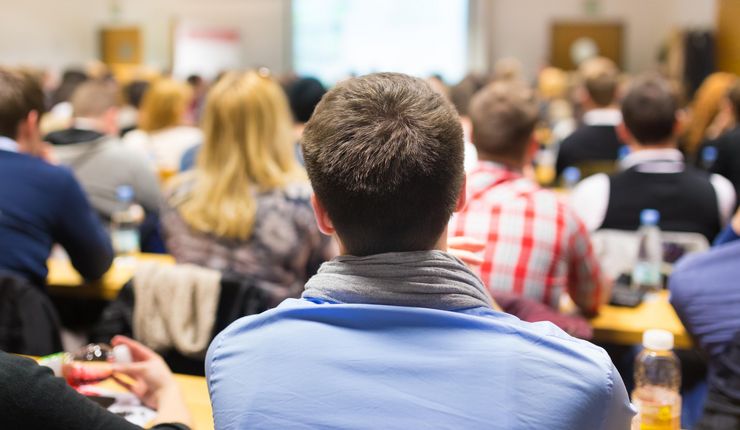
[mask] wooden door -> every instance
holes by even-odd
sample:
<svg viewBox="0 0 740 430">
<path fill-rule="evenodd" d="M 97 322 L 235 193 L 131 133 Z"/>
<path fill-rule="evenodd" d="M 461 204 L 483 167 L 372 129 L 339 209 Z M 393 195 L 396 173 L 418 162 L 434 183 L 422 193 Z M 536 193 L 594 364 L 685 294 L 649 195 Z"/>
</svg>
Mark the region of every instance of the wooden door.
<svg viewBox="0 0 740 430">
<path fill-rule="evenodd" d="M 740 0 L 719 0 L 718 6 L 717 29 L 716 45 L 717 51 L 717 65 L 719 70 L 733 73 L 740 74 L 740 24 Z"/>
<path fill-rule="evenodd" d="M 598 55 L 606 57 L 614 61 L 619 67 L 623 69 L 623 24 L 619 22 L 595 22 L 581 21 L 571 22 L 561 21 L 553 23 L 551 34 L 551 50 L 550 59 L 553 66 L 567 70 L 573 70 L 578 67 L 573 61 L 571 51 L 575 42 L 590 39 L 598 49 Z"/>
</svg>

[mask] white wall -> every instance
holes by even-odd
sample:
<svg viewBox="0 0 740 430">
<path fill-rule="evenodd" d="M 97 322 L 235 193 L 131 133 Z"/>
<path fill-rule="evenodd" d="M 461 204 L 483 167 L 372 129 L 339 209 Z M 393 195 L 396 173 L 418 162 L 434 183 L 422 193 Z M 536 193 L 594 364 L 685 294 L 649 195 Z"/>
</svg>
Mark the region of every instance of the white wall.
<svg viewBox="0 0 740 430">
<path fill-rule="evenodd" d="M 492 2 L 489 27 L 491 43 L 490 50 L 491 60 L 502 57 L 513 56 L 521 59 L 530 75 L 548 60 L 550 45 L 550 34 L 552 22 L 558 20 L 575 20 L 598 19 L 623 22 L 625 26 L 624 55 L 625 69 L 629 71 L 646 70 L 654 65 L 657 51 L 672 29 L 681 26 L 713 27 L 715 23 L 715 0 L 599 0 L 599 13 L 595 16 L 586 15 L 585 0 L 486 0 Z"/>
<path fill-rule="evenodd" d="M 0 0 L 0 64 L 25 64 L 60 68 L 71 64 L 81 64 L 98 54 L 98 28 L 114 21 L 111 5 L 117 3 L 121 9 L 116 22 L 141 26 L 143 30 L 145 60 L 150 65 L 161 69 L 169 65 L 171 25 L 175 19 L 191 19 L 237 26 L 243 32 L 243 66 L 265 65 L 280 73 L 290 68 L 290 0 Z M 471 34 L 474 39 L 471 48 L 471 66 L 483 70 L 499 57 L 515 56 L 521 59 L 531 75 L 548 58 L 550 23 L 557 19 L 587 19 L 584 9 L 585 0 L 472 0 Z M 621 20 L 626 24 L 625 64 L 628 71 L 637 71 L 652 66 L 657 50 L 666 35 L 675 26 L 714 27 L 716 8 L 715 0 L 596 0 L 600 7 L 599 19 Z"/>
<path fill-rule="evenodd" d="M 25 64 L 57 68 L 73 64 L 80 65 L 98 56 L 98 30 L 103 26 L 112 24 L 137 25 L 143 29 L 145 63 L 158 68 L 163 68 L 169 65 L 172 24 L 179 19 L 188 19 L 208 23 L 231 25 L 240 28 L 242 36 L 244 66 L 264 65 L 278 71 L 289 69 L 288 30 L 289 0 L 117 0 L 121 12 L 114 15 L 111 6 L 116 1 L 108 0 L 0 0 L 0 64 Z"/>
</svg>

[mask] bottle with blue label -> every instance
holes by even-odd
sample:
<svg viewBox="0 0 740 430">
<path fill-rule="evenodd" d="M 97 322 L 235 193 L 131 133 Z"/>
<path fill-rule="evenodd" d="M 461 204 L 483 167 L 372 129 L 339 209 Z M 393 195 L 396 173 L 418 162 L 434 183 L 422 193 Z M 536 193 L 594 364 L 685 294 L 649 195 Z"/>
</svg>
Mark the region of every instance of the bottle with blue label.
<svg viewBox="0 0 740 430">
<path fill-rule="evenodd" d="M 661 270 L 663 262 L 663 249 L 660 229 L 658 225 L 660 221 L 660 213 L 654 209 L 644 209 L 640 214 L 641 225 L 638 231 L 639 243 L 637 259 L 634 266 L 632 276 L 632 284 L 634 288 L 650 290 L 659 290 L 662 286 L 662 277 Z"/>
<path fill-rule="evenodd" d="M 717 159 L 718 155 L 718 151 L 716 147 L 712 146 L 707 146 L 702 149 L 701 154 L 701 167 L 705 170 L 710 170 L 714 165 Z"/>
<path fill-rule="evenodd" d="M 136 213 L 133 209 L 134 201 L 134 192 L 132 187 L 128 185 L 122 185 L 117 187 L 116 191 L 118 203 L 118 207 L 111 217 L 111 237 L 114 250 L 117 256 L 132 256 L 140 252 L 140 246 L 139 223 Z"/>
<path fill-rule="evenodd" d="M 571 166 L 564 169 L 562 173 L 562 182 L 564 189 L 571 190 L 577 185 L 581 178 L 581 172 L 579 168 Z"/>
</svg>

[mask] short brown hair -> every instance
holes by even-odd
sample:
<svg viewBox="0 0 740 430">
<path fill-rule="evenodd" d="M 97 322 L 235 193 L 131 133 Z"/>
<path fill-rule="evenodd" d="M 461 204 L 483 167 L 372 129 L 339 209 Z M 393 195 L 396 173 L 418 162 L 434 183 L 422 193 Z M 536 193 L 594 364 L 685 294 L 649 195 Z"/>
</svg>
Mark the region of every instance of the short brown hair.
<svg viewBox="0 0 740 430">
<path fill-rule="evenodd" d="M 646 75 L 632 82 L 622 103 L 622 110 L 623 120 L 627 128 L 637 141 L 644 145 L 662 142 L 671 137 L 673 134 L 678 106 L 677 98 L 669 83 L 658 76 Z"/>
<path fill-rule="evenodd" d="M 40 116 L 45 111 L 44 94 L 40 83 L 36 77 L 29 73 L 0 67 L 0 135 L 13 139 L 16 138 L 18 126 L 32 111 L 37 111 Z"/>
<path fill-rule="evenodd" d="M 116 85 L 110 81 L 94 80 L 90 80 L 81 84 L 74 92 L 71 98 L 71 103 L 75 117 L 88 117 L 93 118 L 98 117 L 104 114 L 110 109 L 118 105 L 118 93 Z"/>
<path fill-rule="evenodd" d="M 599 106 L 608 106 L 614 102 L 619 82 L 619 70 L 613 61 L 604 57 L 597 57 L 585 61 L 579 68 L 586 90 L 594 103 Z"/>
<path fill-rule="evenodd" d="M 485 86 L 487 80 L 483 77 L 475 74 L 469 74 L 457 84 L 451 87 L 449 92 L 451 101 L 461 116 L 468 116 L 470 103 L 475 94 Z"/>
<path fill-rule="evenodd" d="M 512 157 L 518 158 L 524 155 L 528 141 L 531 136 L 538 119 L 538 105 L 533 91 L 522 83 L 501 81 L 489 84 L 474 97 L 470 109 L 470 115 L 473 127 L 472 132 L 472 139 L 474 144 L 479 151 L 495 156 Z"/>
<path fill-rule="evenodd" d="M 460 123 L 453 106 L 421 79 L 394 73 L 378 73 L 342 82 L 324 96 L 307 125 L 303 137 L 303 148 L 307 171 L 316 195 L 328 214 L 347 251 L 354 255 L 368 255 L 389 252 L 415 251 L 432 249 L 444 230 L 455 207 L 463 180 L 463 135 Z"/>
</svg>

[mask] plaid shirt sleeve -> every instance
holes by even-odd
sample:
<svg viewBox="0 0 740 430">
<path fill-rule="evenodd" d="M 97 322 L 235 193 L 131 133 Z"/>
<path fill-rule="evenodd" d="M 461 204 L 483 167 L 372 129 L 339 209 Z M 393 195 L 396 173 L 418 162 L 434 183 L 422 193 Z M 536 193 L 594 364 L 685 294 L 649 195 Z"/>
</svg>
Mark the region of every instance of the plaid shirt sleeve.
<svg viewBox="0 0 740 430">
<path fill-rule="evenodd" d="M 608 282 L 603 273 L 594 252 L 589 233 L 584 224 L 572 211 L 568 211 L 569 238 L 568 249 L 568 288 L 570 296 L 581 311 L 588 315 L 593 315 L 597 313 L 599 307 L 604 301 L 609 292 Z"/>
</svg>

